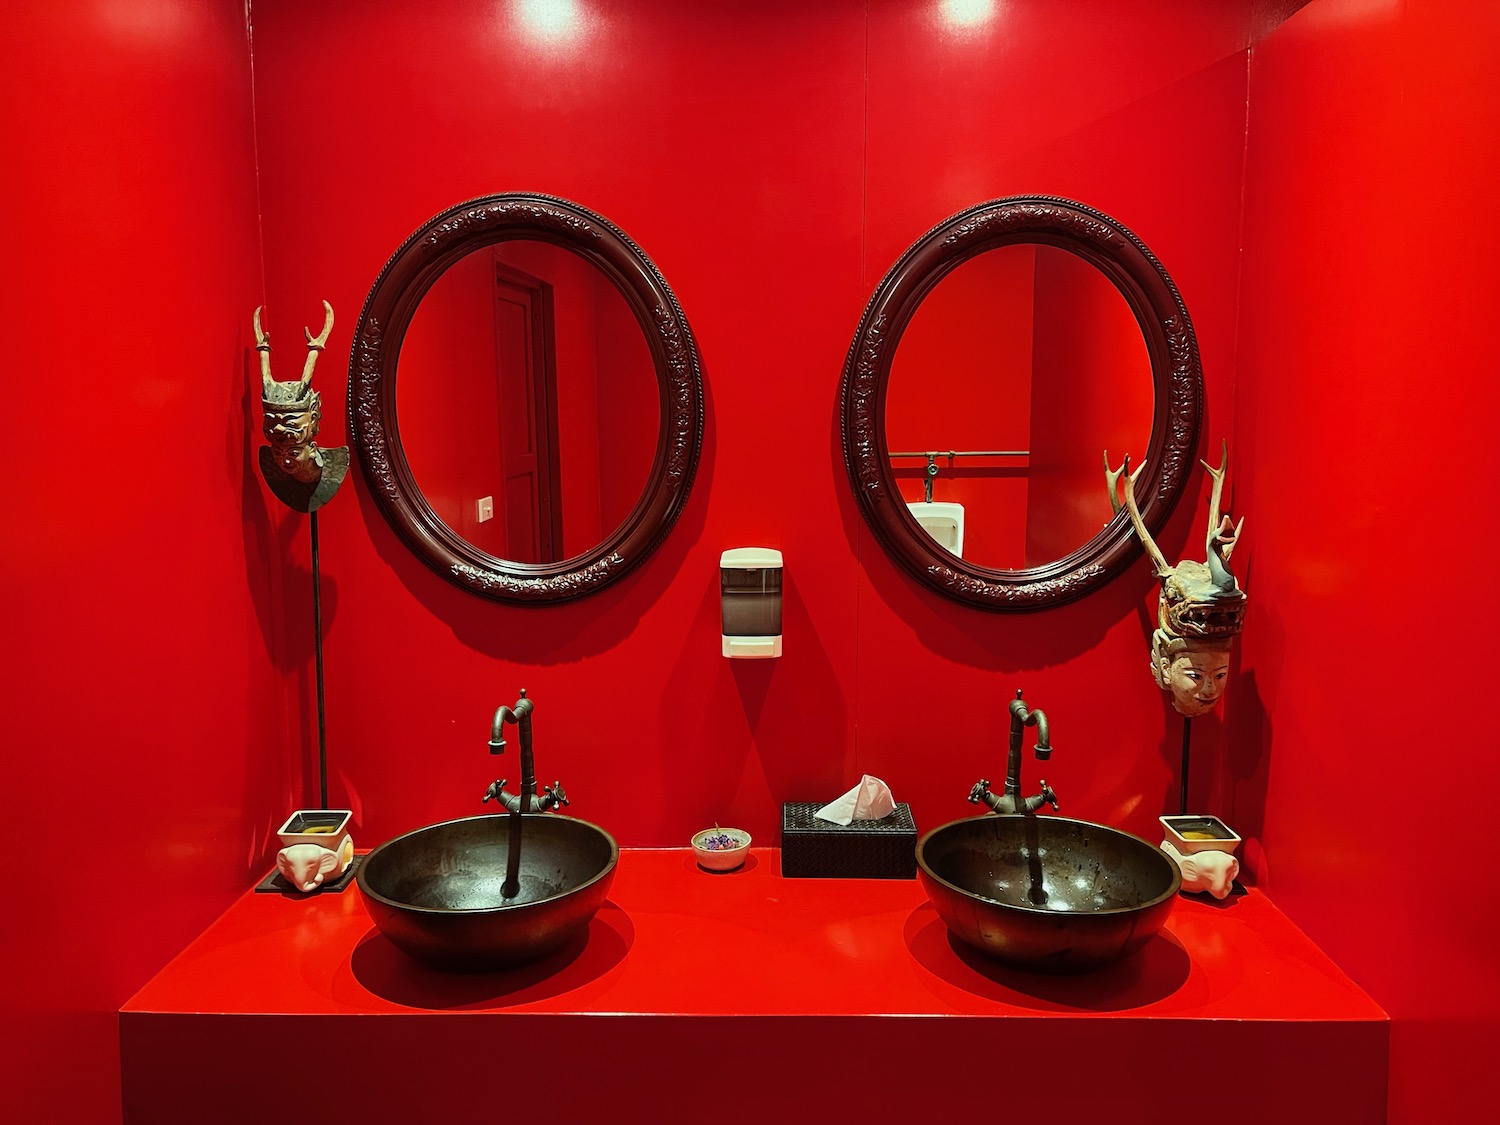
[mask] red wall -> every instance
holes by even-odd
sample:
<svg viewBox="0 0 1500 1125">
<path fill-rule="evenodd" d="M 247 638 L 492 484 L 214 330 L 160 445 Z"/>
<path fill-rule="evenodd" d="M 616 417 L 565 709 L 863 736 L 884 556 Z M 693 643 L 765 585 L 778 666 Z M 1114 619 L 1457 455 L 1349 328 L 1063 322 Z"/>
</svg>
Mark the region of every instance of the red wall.
<svg viewBox="0 0 1500 1125">
<path fill-rule="evenodd" d="M 1264 841 L 1263 878 L 1273 897 L 1393 1015 L 1389 1120 L 1396 1124 L 1494 1118 L 1500 982 L 1492 954 L 1497 910 L 1484 878 L 1484 843 L 1451 837 L 1444 829 L 1489 821 L 1500 785 L 1499 735 L 1488 668 L 1497 601 L 1487 582 L 1495 420 L 1500 410 L 1492 326 L 1500 299 L 1493 259 L 1500 232 L 1494 202 L 1500 195 L 1500 83 L 1494 67 L 1500 12 L 1489 0 L 1376 4 L 1355 0 L 1316 0 L 1255 49 L 1252 69 L 1235 457 L 1251 597 L 1237 682 L 1229 691 L 1234 819 Z"/>
<path fill-rule="evenodd" d="M 1236 277 L 1247 30 L 1226 5 L 1090 5 L 1085 20 L 1074 3 L 1002 5 L 999 24 L 963 33 L 944 26 L 934 5 L 873 4 L 869 32 L 869 112 L 862 278 L 867 291 L 906 247 L 938 220 L 976 201 L 1012 194 L 1054 194 L 1081 200 L 1115 217 L 1150 246 L 1176 280 L 1195 321 L 1207 380 L 1207 434 L 1228 433 Z M 1175 799 L 1180 723 L 1146 671 L 1154 584 L 1146 562 L 1084 601 L 1033 615 L 992 615 L 951 604 L 915 584 L 885 556 L 858 516 L 841 471 L 832 483 L 856 565 L 854 681 L 844 701 L 857 728 L 849 766 L 887 778 L 927 828 L 973 812 L 963 798 L 973 781 L 1002 769 L 1006 703 L 1018 688 L 1051 718 L 1057 751 L 1045 770 L 1067 813 L 1118 824 L 1144 834 L 1160 830 L 1154 819 Z M 1201 544 L 1204 510 L 1189 496 L 1160 538 L 1164 551 L 1178 558 L 1186 543 Z M 1195 729 L 1196 784 L 1208 785 L 1223 741 L 1216 719 Z M 836 374 L 820 365 L 810 374 L 836 395 Z M 836 559 L 841 546 L 825 541 L 814 555 Z M 1098 502 L 1108 508 L 1101 470 Z M 845 348 L 855 316 L 845 315 Z"/>
<path fill-rule="evenodd" d="M 0 211 L 8 222 L 0 301 L 6 439 L 0 446 L 5 492 L 0 569 L 3 598 L 3 798 L 11 848 L 0 950 L 0 1121 L 100 1124 L 119 1119 L 116 1008 L 265 869 L 268 838 L 303 792 L 308 764 L 287 751 L 274 684 L 288 675 L 285 636 L 305 627 L 284 619 L 275 586 L 306 581 L 286 554 L 306 523 L 284 519 L 259 478 L 259 374 L 252 364 L 251 313 L 262 298 L 245 13 L 239 5 L 178 0 L 119 0 L 92 4 L 5 4 L 0 19 Z M 292 379 L 301 370 L 300 309 L 275 320 L 277 375 Z M 326 356 L 323 382 L 336 382 L 338 360 Z M 304 312 L 316 329 L 322 314 L 315 300 Z M 336 395 L 331 429 L 342 431 Z"/>
<path fill-rule="evenodd" d="M 577 814 L 603 822 L 626 844 L 678 844 L 702 824 L 734 822 L 773 840 L 782 800 L 834 797 L 868 771 L 885 777 L 926 827 L 972 812 L 962 797 L 1002 754 L 1005 700 L 1019 687 L 1051 716 L 1059 751 L 1048 774 L 1070 811 L 1150 832 L 1175 784 L 1177 725 L 1147 673 L 1143 616 L 1154 587 L 1145 565 L 1086 603 L 1034 617 L 981 614 L 914 586 L 876 547 L 856 511 L 838 450 L 836 404 L 843 360 L 865 300 L 897 255 L 935 222 L 979 200 L 1018 192 L 1072 195 L 1117 216 L 1161 256 L 1194 310 L 1209 376 L 1209 432 L 1227 432 L 1226 374 L 1231 366 L 1248 21 L 1198 4 L 1099 5 L 1085 25 L 1061 2 L 1001 6 L 992 26 L 956 31 L 921 3 L 763 3 L 752 13 L 693 2 L 591 5 L 578 42 L 529 39 L 513 8 L 464 0 L 417 6 L 262 1 L 254 25 L 267 273 L 277 307 L 357 309 L 391 250 L 426 218 L 462 199 L 511 188 L 560 194 L 606 215 L 648 251 L 676 291 L 702 349 L 708 400 L 704 455 L 687 511 L 661 550 L 622 584 L 577 603 L 539 610 L 489 604 L 446 584 L 400 546 L 357 480 L 324 514 L 323 563 L 337 603 L 326 624 L 330 767 L 369 844 L 423 822 L 473 812 L 498 767 L 485 750 L 490 714 L 525 686 L 536 701 L 539 771 L 565 780 Z M 785 655 L 776 662 L 732 663 L 719 658 L 718 553 L 740 545 L 778 546 L 786 557 Z M 1200 539 L 1203 514 L 1189 501 L 1162 537 L 1169 553 Z M 1204 723 L 1203 755 L 1211 763 L 1218 731 Z"/>
<path fill-rule="evenodd" d="M 1178 723 L 1145 672 L 1153 583 L 1145 564 L 1087 600 L 1036 616 L 986 616 L 917 587 L 882 554 L 855 511 L 838 453 L 838 376 L 863 303 L 896 256 L 936 221 L 976 201 L 1017 192 L 1068 195 L 1112 214 L 1150 245 L 1177 281 L 1198 330 L 1207 384 L 1206 447 L 1228 434 L 1252 613 L 1224 717 L 1195 726 L 1194 804 L 1230 809 L 1278 899 L 1395 1014 L 1392 1119 L 1477 1110 L 1490 1082 L 1472 1054 L 1494 1043 L 1495 977 L 1478 944 L 1491 911 L 1452 891 L 1414 838 L 1416 815 L 1479 819 L 1497 779 L 1481 688 L 1442 690 L 1481 659 L 1471 606 L 1488 607 L 1482 587 L 1429 608 L 1403 564 L 1481 556 L 1481 423 L 1497 406 L 1487 346 L 1495 159 L 1494 17 L 1482 0 L 1442 6 L 1316 0 L 1256 51 L 1246 180 L 1246 7 L 1181 0 L 1005 3 L 989 27 L 958 31 L 915 1 L 590 4 L 581 45 L 527 39 L 510 7 L 467 0 L 415 5 L 260 0 L 253 21 L 266 292 L 282 378 L 300 365 L 295 331 L 329 298 L 340 315 L 317 383 L 326 397 L 325 446 L 344 441 L 342 358 L 357 311 L 387 255 L 422 221 L 458 200 L 505 189 L 551 191 L 605 214 L 645 247 L 676 290 L 703 349 L 708 407 L 704 455 L 688 508 L 661 551 L 614 589 L 545 611 L 491 605 L 448 585 L 411 557 L 381 520 L 357 471 L 321 517 L 332 795 L 358 809 L 361 843 L 472 810 L 498 765 L 482 746 L 491 711 L 525 685 L 536 699 L 539 766 L 625 844 L 678 843 L 703 823 L 735 821 L 772 840 L 780 800 L 834 796 L 866 770 L 886 777 L 925 827 L 971 812 L 961 795 L 1001 757 L 1005 700 L 1018 686 L 1051 716 L 1058 750 L 1047 772 L 1069 812 L 1148 832 L 1175 796 Z M 230 4 L 121 3 L 5 9 L 0 64 L 24 97 L 0 105 L 12 258 L 3 296 L 10 426 L 5 566 L 10 807 L 35 823 L 88 825 L 80 882 L 38 881 L 25 905 L 46 928 L 5 926 L 7 1042 L 1 1117 L 107 1122 L 114 1111 L 114 1007 L 267 864 L 269 835 L 314 775 L 307 521 L 283 514 L 260 483 L 248 313 L 262 298 L 243 14 Z M 718 552 L 749 543 L 787 554 L 786 656 L 772 663 L 718 658 Z M 1202 481 L 1159 538 L 1173 558 L 1202 543 Z M 1422 908 L 1391 911 L 1390 888 L 1416 885 Z M 1422 636 L 1416 660 L 1395 642 Z"/>
</svg>

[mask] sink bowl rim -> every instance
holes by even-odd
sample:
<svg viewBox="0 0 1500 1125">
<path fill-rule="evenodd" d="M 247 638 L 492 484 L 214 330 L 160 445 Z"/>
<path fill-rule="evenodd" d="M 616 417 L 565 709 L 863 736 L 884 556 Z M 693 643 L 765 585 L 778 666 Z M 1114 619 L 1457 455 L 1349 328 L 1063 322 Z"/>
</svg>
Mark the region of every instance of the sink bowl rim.
<svg viewBox="0 0 1500 1125">
<path fill-rule="evenodd" d="M 391 898 L 370 887 L 367 882 L 367 867 L 381 852 L 417 835 L 445 826 L 475 821 L 508 821 L 511 814 L 501 813 L 455 818 L 422 826 L 387 840 L 364 856 L 355 873 L 355 880 L 362 894 L 393 909 L 420 915 L 445 916 L 479 916 L 524 911 L 559 902 L 578 895 L 602 880 L 611 877 L 618 862 L 620 849 L 614 837 L 600 826 L 584 819 L 555 813 L 523 813 L 524 820 L 546 820 L 577 823 L 597 831 L 609 844 L 610 852 L 608 860 L 594 876 L 564 891 L 544 898 L 506 905 L 461 908 L 424 906 Z"/>
<path fill-rule="evenodd" d="M 987 896 L 957 885 L 934 872 L 926 861 L 925 848 L 936 835 L 956 826 L 991 820 L 1024 820 L 1028 814 L 990 812 L 957 819 L 931 829 L 921 836 L 916 847 L 916 859 L 919 871 L 927 878 L 956 893 L 986 904 L 1027 915 L 1045 916 L 1100 917 L 1131 914 L 1146 911 L 1174 897 L 1181 888 L 1181 871 L 1177 864 L 1157 847 L 1133 833 L 1106 825 L 1074 818 L 1058 816 L 1035 816 L 1038 821 L 1080 825 L 1088 828 L 1099 829 L 1133 839 L 1160 857 L 1170 872 L 1169 885 L 1163 893 L 1135 904 L 1084 911 L 1055 911 L 1042 906 L 1009 902 Z"/>
</svg>

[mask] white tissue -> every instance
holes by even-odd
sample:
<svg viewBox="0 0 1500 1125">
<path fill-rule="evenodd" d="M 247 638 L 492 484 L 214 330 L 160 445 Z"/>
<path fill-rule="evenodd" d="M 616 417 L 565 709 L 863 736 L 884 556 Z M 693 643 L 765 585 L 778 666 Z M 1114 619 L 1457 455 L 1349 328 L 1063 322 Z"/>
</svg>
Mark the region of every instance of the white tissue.
<svg viewBox="0 0 1500 1125">
<path fill-rule="evenodd" d="M 880 779 L 866 774 L 856 786 L 840 797 L 817 810 L 813 816 L 845 827 L 855 820 L 883 819 L 894 811 L 895 803 L 889 787 Z"/>
</svg>

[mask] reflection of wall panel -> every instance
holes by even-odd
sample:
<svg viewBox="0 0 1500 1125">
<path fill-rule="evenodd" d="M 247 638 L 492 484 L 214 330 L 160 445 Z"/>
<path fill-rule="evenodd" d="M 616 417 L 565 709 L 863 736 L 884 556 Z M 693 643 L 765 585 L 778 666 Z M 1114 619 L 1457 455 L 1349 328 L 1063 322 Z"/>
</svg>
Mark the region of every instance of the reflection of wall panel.
<svg viewBox="0 0 1500 1125">
<path fill-rule="evenodd" d="M 483 550 L 503 557 L 505 541 L 499 438 L 500 407 L 497 394 L 494 295 L 494 255 L 481 250 L 456 261 L 431 287 L 414 313 L 402 349 L 397 387 L 400 438 L 413 472 L 429 505 L 444 523 Z M 479 524 L 475 504 L 485 495 L 495 498 L 495 519 Z"/>
<path fill-rule="evenodd" d="M 654 367 L 640 326 L 612 282 L 580 256 L 542 242 L 514 241 L 462 258 L 443 273 L 420 302 L 404 343 L 397 386 L 402 443 L 425 498 L 442 521 L 484 550 L 501 557 L 537 561 L 535 555 L 506 546 L 508 542 L 530 542 L 536 518 L 530 485 L 502 480 L 500 437 L 514 429 L 522 439 L 532 408 L 525 402 L 502 403 L 498 397 L 494 262 L 552 285 L 555 332 L 557 441 L 564 558 L 582 554 L 621 524 L 641 494 L 656 450 L 660 401 Z M 479 524 L 474 502 L 486 494 L 495 497 L 494 519 Z"/>
<path fill-rule="evenodd" d="M 624 522 L 643 492 L 656 454 L 663 404 L 655 369 L 642 329 L 627 304 L 609 280 L 597 274 L 595 283 L 599 293 L 596 303 L 598 350 L 598 448 L 601 536 L 609 534 Z"/>
<path fill-rule="evenodd" d="M 552 326 L 553 288 L 550 282 L 507 264 L 496 263 L 494 283 L 494 350 L 499 411 L 492 421 L 499 433 L 505 543 L 501 558 L 535 563 L 552 562 L 559 558 L 561 516 L 555 469 L 555 392 L 550 375 L 555 361 Z"/>
<path fill-rule="evenodd" d="M 1060 558 L 1088 542 L 1112 516 L 1102 470 L 1103 452 L 1107 449 L 1116 468 L 1128 452 L 1138 467 L 1149 443 L 1154 399 L 1151 370 L 1142 332 L 1128 303 L 1103 273 L 1071 253 L 1048 247 L 1037 254 L 1032 430 L 1033 442 L 1030 516 L 1026 530 L 1026 555 L 1029 566 Z"/>
<path fill-rule="evenodd" d="M 571 556 L 600 539 L 597 381 L 598 351 L 596 336 L 596 271 L 581 257 L 546 243 L 515 240 L 504 244 L 497 250 L 502 260 L 553 285 L 554 315 L 556 330 L 558 453 L 562 498 L 564 556 Z"/>
<path fill-rule="evenodd" d="M 1014 245 L 978 255 L 953 270 L 921 302 L 902 336 L 893 361 L 886 410 L 888 446 L 892 451 L 1029 449 L 1030 445 L 1033 275 L 1034 248 Z M 1022 565 L 1027 506 L 1027 462 L 1026 458 L 941 458 L 932 499 L 962 503 L 965 508 L 965 557 L 982 565 L 1006 568 Z M 910 501 L 923 499 L 926 462 L 903 458 L 894 463 L 903 496 Z"/>
</svg>

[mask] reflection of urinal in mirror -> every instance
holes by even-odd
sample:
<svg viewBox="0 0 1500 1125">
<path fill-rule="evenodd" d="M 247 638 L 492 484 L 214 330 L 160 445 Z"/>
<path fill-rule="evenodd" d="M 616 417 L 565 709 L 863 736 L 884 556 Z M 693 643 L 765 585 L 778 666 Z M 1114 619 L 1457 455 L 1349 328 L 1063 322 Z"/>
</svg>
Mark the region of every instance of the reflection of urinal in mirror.
<svg viewBox="0 0 1500 1125">
<path fill-rule="evenodd" d="M 919 524 L 941 547 L 958 557 L 962 557 L 964 537 L 964 509 L 962 504 L 953 502 L 911 502 L 907 505 Z"/>
</svg>

